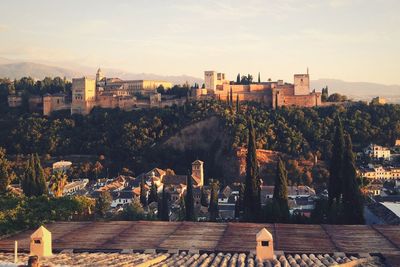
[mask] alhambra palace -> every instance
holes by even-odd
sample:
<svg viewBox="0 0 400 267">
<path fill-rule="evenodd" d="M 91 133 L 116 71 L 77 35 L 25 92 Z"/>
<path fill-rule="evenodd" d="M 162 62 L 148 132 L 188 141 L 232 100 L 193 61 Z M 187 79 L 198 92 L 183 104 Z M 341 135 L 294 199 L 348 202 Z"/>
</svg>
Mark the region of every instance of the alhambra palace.
<svg viewBox="0 0 400 267">
<path fill-rule="evenodd" d="M 251 82 L 248 84 L 239 84 L 228 80 L 224 73 L 219 73 L 215 71 L 205 71 L 204 76 L 204 85 L 200 88 L 196 87 L 190 89 L 187 97 L 177 98 L 166 97 L 157 92 L 157 88 L 162 88 L 167 91 L 173 87 L 172 83 L 164 81 L 144 80 L 124 80 L 117 78 L 106 78 L 99 68 L 95 79 L 85 77 L 72 79 L 72 98 L 60 93 L 51 95 L 47 94 L 42 97 L 36 97 L 37 105 L 42 106 L 44 115 L 50 115 L 53 111 L 64 110 L 70 110 L 72 114 L 78 114 L 87 115 L 94 107 L 109 108 L 119 108 L 123 110 L 131 110 L 139 108 L 165 107 L 175 105 L 182 105 L 189 100 L 216 99 L 223 100 L 233 99 L 236 101 L 257 101 L 274 108 L 285 106 L 291 106 L 312 107 L 321 105 L 321 92 L 310 91 L 310 76 L 307 69 L 307 74 L 294 74 L 294 83 L 287 83 L 282 80 L 263 82 Z"/>
</svg>

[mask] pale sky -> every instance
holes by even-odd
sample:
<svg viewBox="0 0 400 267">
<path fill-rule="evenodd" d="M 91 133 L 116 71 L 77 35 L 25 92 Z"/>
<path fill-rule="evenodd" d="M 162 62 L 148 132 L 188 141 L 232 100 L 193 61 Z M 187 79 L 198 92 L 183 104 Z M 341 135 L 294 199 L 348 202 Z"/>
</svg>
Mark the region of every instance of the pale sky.
<svg viewBox="0 0 400 267">
<path fill-rule="evenodd" d="M 377 82 L 385 84 L 400 84 L 400 0 L 193 0 L 96 0 L 31 0 L 0 0 L 0 57 L 38 62 L 63 63 L 69 67 L 75 64 L 116 68 L 135 73 L 141 72 L 168 75 L 186 74 L 202 78 L 204 70 L 215 70 L 227 73 L 229 79 L 235 79 L 237 73 L 257 75 L 260 71 L 263 79 L 282 79 L 291 82 L 293 73 L 303 73 L 309 66 L 312 79 L 333 78 L 351 81 Z"/>
</svg>

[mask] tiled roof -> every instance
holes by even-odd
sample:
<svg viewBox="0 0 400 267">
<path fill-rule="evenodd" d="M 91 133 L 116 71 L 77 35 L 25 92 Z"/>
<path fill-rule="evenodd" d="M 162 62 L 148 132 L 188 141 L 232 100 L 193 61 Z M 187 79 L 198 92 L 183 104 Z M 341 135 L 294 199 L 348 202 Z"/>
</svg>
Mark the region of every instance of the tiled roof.
<svg viewBox="0 0 400 267">
<path fill-rule="evenodd" d="M 116 250 L 125 249 L 142 250 L 149 249 L 166 250 L 177 249 L 182 250 L 219 251 L 227 253 L 234 253 L 249 252 L 255 250 L 255 235 L 261 229 L 266 227 L 274 237 L 274 248 L 288 253 L 331 253 L 337 251 L 348 253 L 364 253 L 400 254 L 400 227 L 385 225 L 315 225 L 281 224 L 227 223 L 213 223 L 142 221 L 112 221 L 108 222 L 59 222 L 46 225 L 47 229 L 52 233 L 53 241 L 53 249 L 60 251 L 64 249 L 105 250 Z M 20 250 L 29 250 L 29 237 L 34 231 L 28 230 L 15 235 L 0 239 L 0 250 L 12 250 L 14 246 L 14 240 L 18 240 Z"/>
<path fill-rule="evenodd" d="M 234 253 L 191 253 L 187 252 L 175 253 L 123 253 L 104 253 L 99 252 L 95 253 L 65 253 L 55 254 L 50 258 L 40 260 L 42 265 L 73 266 L 151 266 L 155 267 L 184 266 L 200 266 L 204 267 L 213 266 L 225 266 L 229 267 L 244 266 L 303 266 L 301 267 L 316 266 L 323 267 L 352 262 L 359 262 L 363 264 L 362 266 L 384 266 L 378 257 L 372 257 L 362 258 L 348 255 L 310 254 L 297 254 L 279 255 L 275 256 L 273 260 L 269 260 L 265 262 L 261 262 L 257 260 L 254 254 Z M 14 256 L 12 253 L 0 253 L 0 265 L 13 262 Z M 19 257 L 19 264 L 23 264 L 27 262 L 29 254 L 21 254 Z M 16 265 L 5 265 L 8 266 L 18 266 Z"/>
</svg>

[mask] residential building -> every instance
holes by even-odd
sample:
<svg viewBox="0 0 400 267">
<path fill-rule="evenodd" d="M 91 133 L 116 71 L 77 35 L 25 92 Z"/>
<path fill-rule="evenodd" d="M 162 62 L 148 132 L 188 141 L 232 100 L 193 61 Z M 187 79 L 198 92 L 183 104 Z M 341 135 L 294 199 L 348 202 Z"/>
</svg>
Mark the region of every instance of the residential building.
<svg viewBox="0 0 400 267">
<path fill-rule="evenodd" d="M 361 167 L 359 171 L 361 177 L 369 179 L 390 180 L 395 180 L 400 179 L 400 168 L 398 167 L 390 167 L 376 166 L 370 165 L 367 167 Z"/>
<path fill-rule="evenodd" d="M 364 148 L 364 153 L 371 158 L 375 159 L 379 159 L 390 160 L 391 156 L 391 152 L 390 149 L 385 147 L 374 144 L 370 144 L 365 150 Z"/>
<path fill-rule="evenodd" d="M 84 190 L 89 181 L 88 179 L 83 179 L 81 180 L 77 180 L 70 183 L 66 184 L 63 190 L 63 195 L 73 195 L 80 191 Z"/>
<path fill-rule="evenodd" d="M 7 99 L 8 103 L 8 106 L 12 108 L 20 107 L 22 104 L 22 96 L 15 94 L 10 94 L 12 95 L 8 95 Z"/>
</svg>

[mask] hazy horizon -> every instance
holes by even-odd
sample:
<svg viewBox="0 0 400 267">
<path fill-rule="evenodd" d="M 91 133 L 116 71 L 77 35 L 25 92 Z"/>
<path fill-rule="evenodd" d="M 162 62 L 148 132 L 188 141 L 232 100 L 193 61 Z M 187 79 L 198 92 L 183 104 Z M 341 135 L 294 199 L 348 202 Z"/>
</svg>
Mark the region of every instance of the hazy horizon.
<svg viewBox="0 0 400 267">
<path fill-rule="evenodd" d="M 269 78 L 291 81 L 293 73 L 302 73 L 309 67 L 312 79 L 337 79 L 347 81 L 380 83 L 389 85 L 400 84 L 397 63 L 400 59 L 398 48 L 400 44 L 400 19 L 397 13 L 400 3 L 394 0 L 372 0 L 367 2 L 359 0 L 334 0 L 318 1 L 274 0 L 270 1 L 252 0 L 244 2 L 239 0 L 207 1 L 182 0 L 164 1 L 159 0 L 147 1 L 70 1 L 62 3 L 48 0 L 42 0 L 29 2 L 4 0 L 0 5 L 3 11 L 0 20 L 0 57 L 16 60 L 53 64 L 70 68 L 75 65 L 119 69 L 134 73 L 154 73 L 164 75 L 189 75 L 202 78 L 204 70 L 214 70 L 226 73 L 231 80 L 235 79 L 237 73 L 257 75 L 260 71 L 264 80 Z"/>
</svg>

